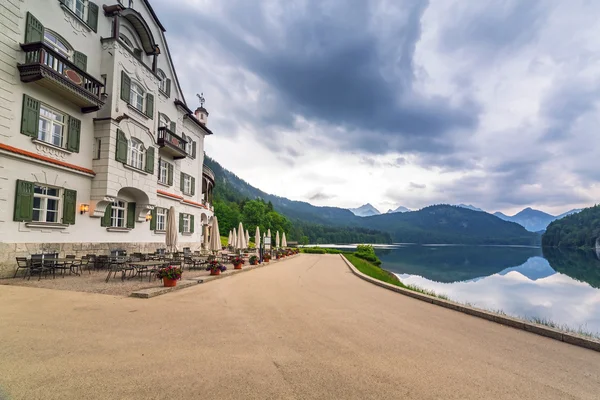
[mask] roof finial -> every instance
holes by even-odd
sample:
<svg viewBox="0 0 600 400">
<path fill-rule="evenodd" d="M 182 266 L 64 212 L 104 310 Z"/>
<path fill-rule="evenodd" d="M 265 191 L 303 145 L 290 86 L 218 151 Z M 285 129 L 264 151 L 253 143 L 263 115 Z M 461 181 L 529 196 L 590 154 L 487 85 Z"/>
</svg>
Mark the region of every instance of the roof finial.
<svg viewBox="0 0 600 400">
<path fill-rule="evenodd" d="M 203 97 L 203 93 L 199 94 L 201 95 L 197 94 L 196 95 L 198 98 L 200 102 L 201 107 L 203 108 L 205 100 L 204 95 Z"/>
</svg>

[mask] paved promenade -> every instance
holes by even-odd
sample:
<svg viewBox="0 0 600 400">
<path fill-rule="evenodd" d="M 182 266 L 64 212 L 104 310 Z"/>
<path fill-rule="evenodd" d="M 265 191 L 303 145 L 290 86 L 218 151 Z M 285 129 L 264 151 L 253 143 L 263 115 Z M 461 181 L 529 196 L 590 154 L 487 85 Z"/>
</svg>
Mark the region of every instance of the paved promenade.
<svg viewBox="0 0 600 400">
<path fill-rule="evenodd" d="M 0 399 L 105 399 L 475 399 L 599 399 L 600 390 L 600 354 L 418 301 L 375 286 L 355 277 L 337 255 L 303 255 L 277 264 L 147 300 L 95 294 L 0 285 Z"/>
</svg>

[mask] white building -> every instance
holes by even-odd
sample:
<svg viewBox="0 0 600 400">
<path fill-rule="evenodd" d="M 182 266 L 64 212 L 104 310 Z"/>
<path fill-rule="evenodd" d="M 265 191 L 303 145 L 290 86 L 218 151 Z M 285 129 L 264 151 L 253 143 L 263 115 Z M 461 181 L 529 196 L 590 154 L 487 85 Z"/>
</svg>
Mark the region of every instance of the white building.
<svg viewBox="0 0 600 400">
<path fill-rule="evenodd" d="M 164 29 L 147 0 L 113 0 L 107 3 L 84 0 L 0 0 L 3 9 L 0 20 L 0 277 L 12 274 L 16 257 L 44 251 L 59 251 L 63 254 L 108 254 L 110 250 L 123 249 L 129 252 L 147 252 L 164 247 L 167 208 L 175 207 L 179 232 L 179 248 L 200 249 L 206 225 L 213 215 L 212 201 L 213 173 L 203 165 L 205 136 L 213 133 L 206 127 L 208 112 L 201 106 L 194 113 L 186 105 L 166 43 Z"/>
</svg>

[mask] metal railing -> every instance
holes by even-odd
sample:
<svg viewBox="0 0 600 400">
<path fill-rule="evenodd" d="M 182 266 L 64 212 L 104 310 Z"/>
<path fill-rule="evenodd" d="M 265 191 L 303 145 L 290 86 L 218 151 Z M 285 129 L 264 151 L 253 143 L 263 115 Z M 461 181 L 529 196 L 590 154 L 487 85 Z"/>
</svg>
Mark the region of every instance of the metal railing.
<svg viewBox="0 0 600 400">
<path fill-rule="evenodd" d="M 61 77 L 84 90 L 99 100 L 101 100 L 102 88 L 104 85 L 72 62 L 64 56 L 53 49 L 48 45 L 43 42 L 33 42 L 35 43 L 21 44 L 21 48 L 25 51 L 25 63 L 21 66 L 40 65 L 47 67 Z"/>
<path fill-rule="evenodd" d="M 183 139 L 174 133 L 166 127 L 158 127 L 158 134 L 157 141 L 159 145 L 169 144 L 173 146 L 178 148 L 187 154 L 187 141 Z"/>
</svg>

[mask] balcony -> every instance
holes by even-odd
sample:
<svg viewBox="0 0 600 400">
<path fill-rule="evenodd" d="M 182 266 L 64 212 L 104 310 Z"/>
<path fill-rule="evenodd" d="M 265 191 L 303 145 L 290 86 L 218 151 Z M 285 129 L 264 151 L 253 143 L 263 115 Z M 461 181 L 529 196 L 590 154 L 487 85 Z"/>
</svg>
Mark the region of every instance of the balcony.
<svg viewBox="0 0 600 400">
<path fill-rule="evenodd" d="M 203 176 L 207 178 L 212 184 L 214 186 L 215 181 L 215 177 L 214 173 L 210 168 L 205 165 L 203 165 Z"/>
<path fill-rule="evenodd" d="M 25 51 L 25 63 L 17 65 L 22 82 L 34 82 L 60 95 L 80 107 L 83 114 L 99 110 L 104 104 L 102 92 L 103 84 L 43 42 L 34 42 L 36 43 L 21 44 L 21 48 Z"/>
<path fill-rule="evenodd" d="M 186 145 L 187 147 L 187 141 L 186 141 L 171 131 L 166 127 L 158 127 L 158 133 L 157 142 L 159 146 L 163 149 L 175 159 L 181 159 L 187 157 Z"/>
</svg>

